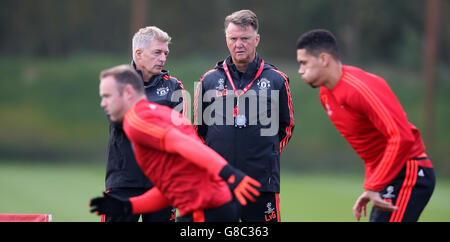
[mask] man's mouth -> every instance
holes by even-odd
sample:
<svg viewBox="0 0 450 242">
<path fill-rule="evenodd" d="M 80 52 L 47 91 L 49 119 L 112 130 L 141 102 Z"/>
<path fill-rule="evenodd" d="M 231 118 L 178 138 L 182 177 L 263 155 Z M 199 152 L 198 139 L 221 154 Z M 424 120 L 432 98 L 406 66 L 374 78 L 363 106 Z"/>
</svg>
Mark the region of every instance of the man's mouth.
<svg viewBox="0 0 450 242">
<path fill-rule="evenodd" d="M 318 87 L 316 86 L 311 83 L 307 83 L 311 86 L 310 87 L 314 89 Z"/>
</svg>

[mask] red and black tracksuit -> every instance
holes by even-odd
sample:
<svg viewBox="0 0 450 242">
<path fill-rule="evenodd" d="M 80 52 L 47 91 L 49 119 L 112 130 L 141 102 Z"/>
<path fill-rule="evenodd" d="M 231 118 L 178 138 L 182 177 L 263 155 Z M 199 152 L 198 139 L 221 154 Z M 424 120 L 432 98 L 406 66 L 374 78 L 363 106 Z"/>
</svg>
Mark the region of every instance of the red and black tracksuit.
<svg viewBox="0 0 450 242">
<path fill-rule="evenodd" d="M 408 121 L 407 117 L 400 103 L 384 79 L 380 77 L 352 66 L 342 66 L 342 75 L 335 86 L 331 89 L 322 86 L 320 90 L 320 99 L 330 119 L 338 130 L 364 162 L 365 168 L 365 177 L 364 188 L 379 192 L 383 198 L 393 203 L 399 209 L 393 212 L 385 212 L 374 209 L 371 215 L 371 221 L 416 221 L 432 194 L 435 184 L 435 177 L 432 163 L 425 153 L 425 148 L 418 129 Z"/>
</svg>

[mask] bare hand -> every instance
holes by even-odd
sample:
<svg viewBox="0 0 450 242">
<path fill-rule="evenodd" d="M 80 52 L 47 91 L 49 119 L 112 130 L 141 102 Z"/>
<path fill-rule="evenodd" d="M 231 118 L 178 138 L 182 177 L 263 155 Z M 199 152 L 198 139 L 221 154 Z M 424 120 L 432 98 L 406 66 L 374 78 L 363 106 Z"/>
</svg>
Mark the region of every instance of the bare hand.
<svg viewBox="0 0 450 242">
<path fill-rule="evenodd" d="M 367 214 L 367 206 L 368 202 L 372 202 L 374 208 L 385 211 L 391 212 L 398 209 L 397 208 L 397 207 L 393 205 L 393 204 L 382 199 L 379 192 L 374 191 L 370 190 L 368 190 L 362 193 L 362 194 L 357 200 L 354 206 L 353 207 L 353 213 L 357 221 L 359 221 L 361 217 L 361 213 L 363 210 L 364 214 L 365 218 Z"/>
</svg>

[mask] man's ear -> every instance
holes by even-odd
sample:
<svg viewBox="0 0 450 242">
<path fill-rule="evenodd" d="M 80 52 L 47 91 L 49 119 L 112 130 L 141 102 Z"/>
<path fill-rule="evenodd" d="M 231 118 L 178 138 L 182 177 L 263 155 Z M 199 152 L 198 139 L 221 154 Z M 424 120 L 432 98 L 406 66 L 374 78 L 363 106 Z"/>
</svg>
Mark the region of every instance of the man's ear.
<svg viewBox="0 0 450 242">
<path fill-rule="evenodd" d="M 133 99 L 135 95 L 135 91 L 133 87 L 129 84 L 124 85 L 123 94 L 127 100 L 129 100 Z"/>
<path fill-rule="evenodd" d="M 140 49 L 136 49 L 134 53 L 134 58 L 139 60 L 140 59 L 142 58 L 142 50 Z"/>
<path fill-rule="evenodd" d="M 260 36 L 258 33 L 256 36 L 256 46 L 258 46 L 260 41 Z"/>
<path fill-rule="evenodd" d="M 321 63 L 323 67 L 325 67 L 329 65 L 331 59 L 329 58 L 333 58 L 328 53 L 324 52 L 323 52 L 321 53 L 320 53 L 318 58 L 320 63 Z"/>
</svg>

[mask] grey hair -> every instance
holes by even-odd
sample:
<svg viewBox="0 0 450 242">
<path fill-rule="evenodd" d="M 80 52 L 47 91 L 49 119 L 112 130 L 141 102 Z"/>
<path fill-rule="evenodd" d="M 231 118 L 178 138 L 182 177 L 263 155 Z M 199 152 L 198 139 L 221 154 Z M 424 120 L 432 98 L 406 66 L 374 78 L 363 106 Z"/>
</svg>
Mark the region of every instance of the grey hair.
<svg viewBox="0 0 450 242">
<path fill-rule="evenodd" d="M 149 46 L 150 46 L 152 40 L 155 39 L 162 42 L 166 42 L 170 44 L 171 38 L 166 32 L 162 30 L 155 26 L 148 26 L 138 30 L 134 35 L 132 40 L 132 44 L 133 58 L 134 60 L 134 54 L 137 49 L 145 49 Z"/>
<path fill-rule="evenodd" d="M 246 27 L 250 26 L 254 29 L 256 34 L 258 33 L 259 23 L 258 24 L 258 19 L 255 13 L 250 10 L 241 10 L 233 13 L 227 16 L 224 21 L 225 33 L 226 35 L 226 30 L 229 24 L 232 23 L 242 27 Z"/>
</svg>

